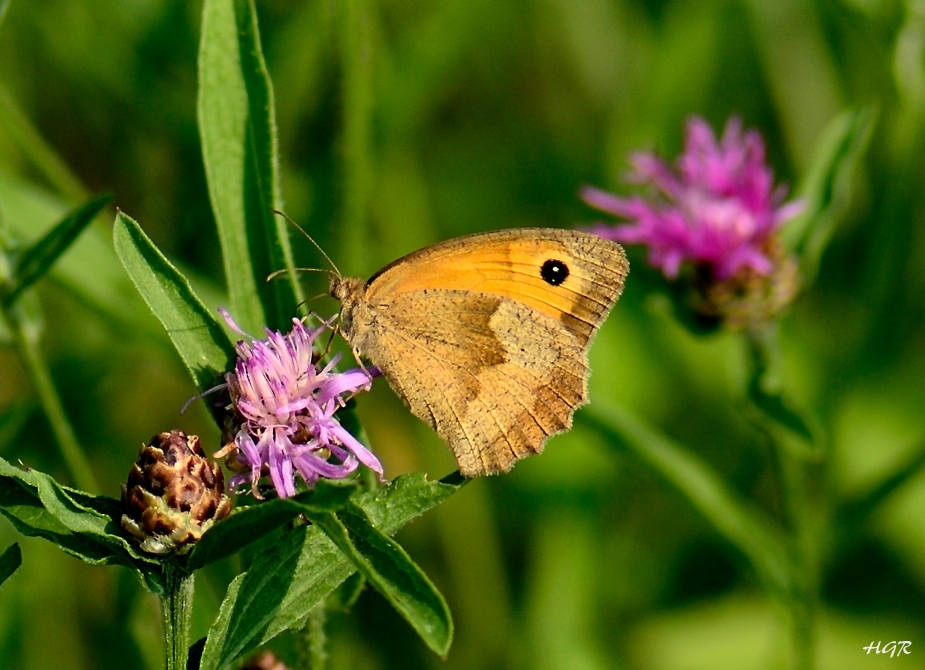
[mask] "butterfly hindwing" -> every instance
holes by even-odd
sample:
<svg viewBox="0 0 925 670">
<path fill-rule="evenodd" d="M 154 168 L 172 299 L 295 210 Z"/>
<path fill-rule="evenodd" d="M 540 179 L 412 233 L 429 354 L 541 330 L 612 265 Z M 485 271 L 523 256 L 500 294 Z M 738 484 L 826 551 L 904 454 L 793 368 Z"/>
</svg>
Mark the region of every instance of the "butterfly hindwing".
<svg viewBox="0 0 925 670">
<path fill-rule="evenodd" d="M 374 327 L 379 349 L 368 353 L 412 411 L 430 424 L 451 447 L 464 475 L 506 472 L 518 458 L 540 451 L 547 437 L 570 427 L 572 412 L 585 401 L 586 359 L 580 343 L 553 319 L 514 302 L 470 292 L 432 290 L 407 292 L 396 298 L 399 309 L 380 315 Z M 441 292 L 437 301 L 431 291 Z"/>
</svg>

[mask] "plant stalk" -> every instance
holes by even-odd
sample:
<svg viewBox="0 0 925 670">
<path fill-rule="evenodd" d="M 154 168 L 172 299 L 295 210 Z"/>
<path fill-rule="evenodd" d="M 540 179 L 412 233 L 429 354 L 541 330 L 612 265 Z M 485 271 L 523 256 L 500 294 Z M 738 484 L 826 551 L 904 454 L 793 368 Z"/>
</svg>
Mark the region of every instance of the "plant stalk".
<svg viewBox="0 0 925 670">
<path fill-rule="evenodd" d="M 305 649 L 306 667 L 310 670 L 325 670 L 327 661 L 327 643 L 325 626 L 327 618 L 326 605 L 322 602 L 310 612 L 305 628 L 303 630 L 303 638 L 307 644 Z"/>
<path fill-rule="evenodd" d="M 815 651 L 817 638 L 818 564 L 818 553 L 815 540 L 813 507 L 809 496 L 807 480 L 811 461 L 804 458 L 804 453 L 789 442 L 795 439 L 787 426 L 771 413 L 762 412 L 763 416 L 780 429 L 769 431 L 775 446 L 781 482 L 781 492 L 792 537 L 790 556 L 791 584 L 792 590 L 785 603 L 788 609 L 792 667 L 796 670 L 812 670 L 815 666 Z M 755 374 L 761 379 L 769 378 L 779 385 L 781 377 L 777 369 L 780 359 L 778 332 L 775 324 L 760 333 L 751 332 L 747 335 Z"/>
<path fill-rule="evenodd" d="M 64 465 L 75 487 L 90 493 L 98 493 L 100 490 L 88 461 L 76 438 L 74 431 L 65 411 L 44 356 L 39 345 L 39 327 L 36 319 L 30 319 L 23 311 L 22 300 L 19 303 L 5 310 L 4 315 L 14 336 L 16 346 L 19 351 L 29 376 L 57 442 Z"/>
<path fill-rule="evenodd" d="M 166 666 L 167 670 L 186 670 L 189 645 L 189 635 L 194 593 L 194 573 L 188 573 L 176 566 L 165 562 L 164 567 L 166 592 L 162 597 L 162 616 L 165 644 Z"/>
</svg>

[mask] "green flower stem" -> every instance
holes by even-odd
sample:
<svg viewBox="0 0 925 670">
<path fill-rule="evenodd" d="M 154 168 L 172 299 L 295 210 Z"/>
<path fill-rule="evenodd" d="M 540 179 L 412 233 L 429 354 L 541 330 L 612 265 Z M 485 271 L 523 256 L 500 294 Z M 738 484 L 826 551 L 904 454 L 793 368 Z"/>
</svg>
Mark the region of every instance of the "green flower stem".
<svg viewBox="0 0 925 670">
<path fill-rule="evenodd" d="M 772 428 L 769 432 L 776 447 L 784 504 L 793 539 L 790 564 L 794 591 L 787 604 L 790 615 L 790 630 L 793 658 L 792 667 L 802 670 L 814 667 L 817 632 L 816 615 L 819 585 L 819 549 L 816 544 L 817 530 L 813 521 L 815 517 L 807 487 L 808 470 L 811 462 L 805 458 L 806 452 L 795 446 L 793 434 L 777 413 L 762 411 L 762 406 L 755 404 Z M 762 381 L 766 379 L 776 387 L 781 387 L 780 361 L 781 357 L 776 324 L 772 324 L 759 332 L 750 332 L 746 335 L 753 362 L 752 376 Z"/>
<path fill-rule="evenodd" d="M 807 463 L 792 449 L 779 444 L 777 451 L 781 476 L 782 490 L 793 535 L 792 570 L 793 596 L 787 604 L 789 609 L 793 660 L 792 667 L 798 670 L 808 670 L 815 667 L 814 657 L 817 634 L 816 615 L 818 596 L 818 560 L 810 507 L 806 490 Z"/>
<path fill-rule="evenodd" d="M 76 487 L 90 493 L 96 493 L 100 491 L 88 461 L 76 438 L 74 431 L 68 419 L 50 373 L 47 363 L 39 345 L 39 327 L 37 318 L 31 318 L 26 314 L 24 302 L 29 302 L 21 300 L 18 304 L 4 310 L 4 314 L 35 390 L 55 436 L 67 472 Z"/>
<path fill-rule="evenodd" d="M 193 604 L 195 573 L 188 573 L 167 561 L 164 566 L 166 592 L 162 597 L 162 614 L 167 670 L 186 670 L 188 653 L 190 624 Z"/>
<path fill-rule="evenodd" d="M 792 590 L 789 561 L 781 533 L 760 510 L 751 508 L 747 502 L 738 498 L 709 466 L 692 453 L 618 407 L 596 402 L 585 408 L 579 416 L 595 425 L 615 438 L 683 494 L 689 501 L 721 534 L 747 557 L 770 592 L 786 600 Z"/>
<path fill-rule="evenodd" d="M 327 643 L 325 627 L 327 618 L 327 613 L 324 601 L 312 610 L 308 617 L 306 625 L 302 632 L 303 639 L 306 644 L 305 654 L 306 660 L 305 667 L 311 670 L 325 670 L 327 663 Z"/>
</svg>

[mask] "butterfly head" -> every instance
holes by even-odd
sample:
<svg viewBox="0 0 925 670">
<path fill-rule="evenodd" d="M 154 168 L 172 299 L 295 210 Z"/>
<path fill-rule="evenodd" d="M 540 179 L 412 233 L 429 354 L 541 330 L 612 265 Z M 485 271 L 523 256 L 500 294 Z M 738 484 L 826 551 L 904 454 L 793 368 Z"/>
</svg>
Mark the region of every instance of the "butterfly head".
<svg viewBox="0 0 925 670">
<path fill-rule="evenodd" d="M 365 287 L 364 279 L 357 277 L 344 277 L 334 273 L 330 273 L 330 295 L 341 303 L 340 316 L 340 329 L 346 339 L 356 346 L 354 341 L 361 324 L 369 320 L 368 307 L 364 299 Z"/>
<path fill-rule="evenodd" d="M 358 277 L 344 277 L 334 271 L 329 274 L 329 292 L 332 297 L 342 303 L 349 302 L 357 297 L 362 295 L 364 281 Z"/>
</svg>

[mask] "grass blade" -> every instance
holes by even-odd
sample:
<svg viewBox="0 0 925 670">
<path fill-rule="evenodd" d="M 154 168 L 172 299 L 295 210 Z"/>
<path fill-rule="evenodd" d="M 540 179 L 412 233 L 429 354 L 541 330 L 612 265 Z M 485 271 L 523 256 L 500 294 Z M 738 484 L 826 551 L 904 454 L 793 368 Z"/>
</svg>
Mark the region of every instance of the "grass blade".
<svg viewBox="0 0 925 670">
<path fill-rule="evenodd" d="M 111 198 L 108 194 L 95 197 L 66 216 L 41 238 L 22 250 L 13 274 L 14 280 L 3 300 L 4 307 L 10 307 L 22 292 L 46 273 L 60 256 L 65 252 L 102 209 L 110 202 Z"/>
</svg>

